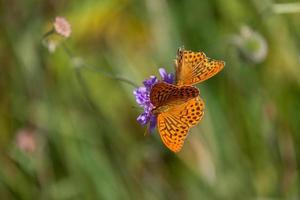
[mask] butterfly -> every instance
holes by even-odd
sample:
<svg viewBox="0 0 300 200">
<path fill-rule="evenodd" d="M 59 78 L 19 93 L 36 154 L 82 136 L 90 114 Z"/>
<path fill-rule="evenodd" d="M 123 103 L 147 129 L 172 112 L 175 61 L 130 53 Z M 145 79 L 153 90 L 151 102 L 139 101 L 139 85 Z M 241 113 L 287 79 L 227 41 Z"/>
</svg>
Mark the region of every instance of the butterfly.
<svg viewBox="0 0 300 200">
<path fill-rule="evenodd" d="M 179 48 L 175 62 L 176 81 L 175 85 L 164 82 L 157 82 L 152 88 L 150 92 L 150 101 L 154 107 L 152 112 L 156 117 L 158 130 L 163 143 L 172 151 L 176 153 L 181 150 L 188 133 L 189 129 L 199 123 L 203 117 L 205 105 L 200 96 L 200 92 L 194 85 L 210 78 L 222 70 L 226 62 L 210 59 L 202 52 L 195 52 L 184 50 L 183 48 Z"/>
</svg>

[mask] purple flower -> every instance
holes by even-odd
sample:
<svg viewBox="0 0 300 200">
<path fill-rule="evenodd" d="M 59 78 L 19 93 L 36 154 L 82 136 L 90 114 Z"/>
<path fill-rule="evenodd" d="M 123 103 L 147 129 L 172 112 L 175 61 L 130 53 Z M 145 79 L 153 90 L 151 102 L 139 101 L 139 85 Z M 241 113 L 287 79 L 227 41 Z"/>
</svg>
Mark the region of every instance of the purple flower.
<svg viewBox="0 0 300 200">
<path fill-rule="evenodd" d="M 141 125 L 145 125 L 149 123 L 151 124 L 149 126 L 150 132 L 156 127 L 156 116 L 152 114 L 152 109 L 155 107 L 151 104 L 150 97 L 150 92 L 152 88 L 158 81 L 157 77 L 153 76 L 149 76 L 151 77 L 142 82 L 144 86 L 137 88 L 133 91 L 134 96 L 135 94 L 136 101 L 144 110 L 144 112 L 138 116 L 137 120 Z M 162 78 L 162 81 L 172 84 L 174 83 L 174 76 L 172 73 L 168 74 L 164 68 L 159 68 L 159 72 Z"/>
<path fill-rule="evenodd" d="M 159 68 L 159 72 L 162 78 L 162 80 L 170 84 L 173 84 L 174 82 L 174 74 L 170 73 L 169 75 L 164 68 Z"/>
</svg>

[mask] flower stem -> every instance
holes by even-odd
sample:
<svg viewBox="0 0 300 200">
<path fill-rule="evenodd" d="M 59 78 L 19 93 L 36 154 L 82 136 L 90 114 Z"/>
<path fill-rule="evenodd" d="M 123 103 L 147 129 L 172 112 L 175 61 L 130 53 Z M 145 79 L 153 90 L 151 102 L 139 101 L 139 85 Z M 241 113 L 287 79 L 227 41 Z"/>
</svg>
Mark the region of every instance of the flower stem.
<svg viewBox="0 0 300 200">
<path fill-rule="evenodd" d="M 83 61 L 80 65 L 74 66 L 80 69 L 82 68 L 90 70 L 92 70 L 101 74 L 109 78 L 122 82 L 126 83 L 134 87 L 138 87 L 138 85 L 132 81 L 126 78 L 116 75 L 110 74 L 112 73 L 107 72 L 100 68 L 95 66 L 91 66 L 91 65 L 84 62 Z M 65 52 L 72 61 L 75 57 L 71 51 L 64 42 L 62 45 Z"/>
<path fill-rule="evenodd" d="M 43 40 L 47 38 L 49 36 L 55 33 L 55 31 L 53 27 L 52 29 L 45 33 L 42 37 Z"/>
</svg>

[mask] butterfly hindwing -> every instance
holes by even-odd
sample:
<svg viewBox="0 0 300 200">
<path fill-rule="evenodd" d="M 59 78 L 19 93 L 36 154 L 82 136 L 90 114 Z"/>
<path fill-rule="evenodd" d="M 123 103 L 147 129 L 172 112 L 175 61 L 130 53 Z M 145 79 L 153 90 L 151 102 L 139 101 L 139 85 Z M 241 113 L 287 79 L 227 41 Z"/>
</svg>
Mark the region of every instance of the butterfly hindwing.
<svg viewBox="0 0 300 200">
<path fill-rule="evenodd" d="M 179 109 L 181 110 L 179 116 L 180 114 L 180 120 L 188 124 L 189 126 L 190 127 L 195 126 L 202 118 L 204 114 L 205 105 L 203 101 L 200 97 L 198 97 L 189 101 L 185 104 L 184 103 L 183 108 Z"/>
<path fill-rule="evenodd" d="M 162 113 L 157 116 L 157 124 L 159 133 L 163 142 L 166 146 L 168 148 L 172 151 L 175 152 L 179 152 L 181 149 L 188 132 L 188 125 L 180 120 L 178 117 L 169 113 Z"/>
<path fill-rule="evenodd" d="M 190 127 L 194 126 L 202 119 L 204 112 L 204 103 L 200 97 L 197 97 L 190 100 L 183 104 L 170 107 L 167 111 L 162 113 L 158 114 L 157 119 L 157 124 L 159 132 L 163 142 L 168 148 L 174 152 L 179 152 L 181 149 Z"/>
</svg>

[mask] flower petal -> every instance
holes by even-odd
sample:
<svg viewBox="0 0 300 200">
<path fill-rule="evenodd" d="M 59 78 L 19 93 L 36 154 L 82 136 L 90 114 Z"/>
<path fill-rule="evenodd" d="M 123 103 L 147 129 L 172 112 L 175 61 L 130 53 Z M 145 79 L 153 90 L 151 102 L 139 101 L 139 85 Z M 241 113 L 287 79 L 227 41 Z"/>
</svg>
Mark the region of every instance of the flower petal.
<svg viewBox="0 0 300 200">
<path fill-rule="evenodd" d="M 168 74 L 167 73 L 165 69 L 163 68 L 159 68 L 159 72 L 162 78 L 165 79 L 163 78 L 167 77 Z"/>
<path fill-rule="evenodd" d="M 143 125 L 147 124 L 148 120 L 148 118 L 147 113 L 143 112 L 145 113 L 140 114 L 137 119 L 138 122 L 142 125 Z"/>
<path fill-rule="evenodd" d="M 62 36 L 66 38 L 68 38 L 71 34 L 71 26 L 69 22 L 63 17 L 59 17 L 59 16 L 55 18 L 54 27 L 55 31 Z"/>
<path fill-rule="evenodd" d="M 159 68 L 159 72 L 162 78 L 162 80 L 168 83 L 173 84 L 174 82 L 174 74 L 170 73 L 169 75 L 164 68 Z"/>
<path fill-rule="evenodd" d="M 136 102 L 141 106 L 142 106 L 147 102 L 148 98 L 148 93 L 145 87 L 140 87 L 136 89 L 135 89 L 133 93 L 134 94 L 136 98 Z"/>
<path fill-rule="evenodd" d="M 150 130 L 150 133 L 153 131 L 156 126 L 157 122 L 157 117 L 154 115 L 153 114 L 150 118 L 150 128 L 149 126 Z"/>
<path fill-rule="evenodd" d="M 150 76 L 150 78 L 145 80 L 143 83 L 147 90 L 149 90 L 149 93 L 152 87 L 157 81 L 157 77 L 153 76 Z"/>
</svg>

